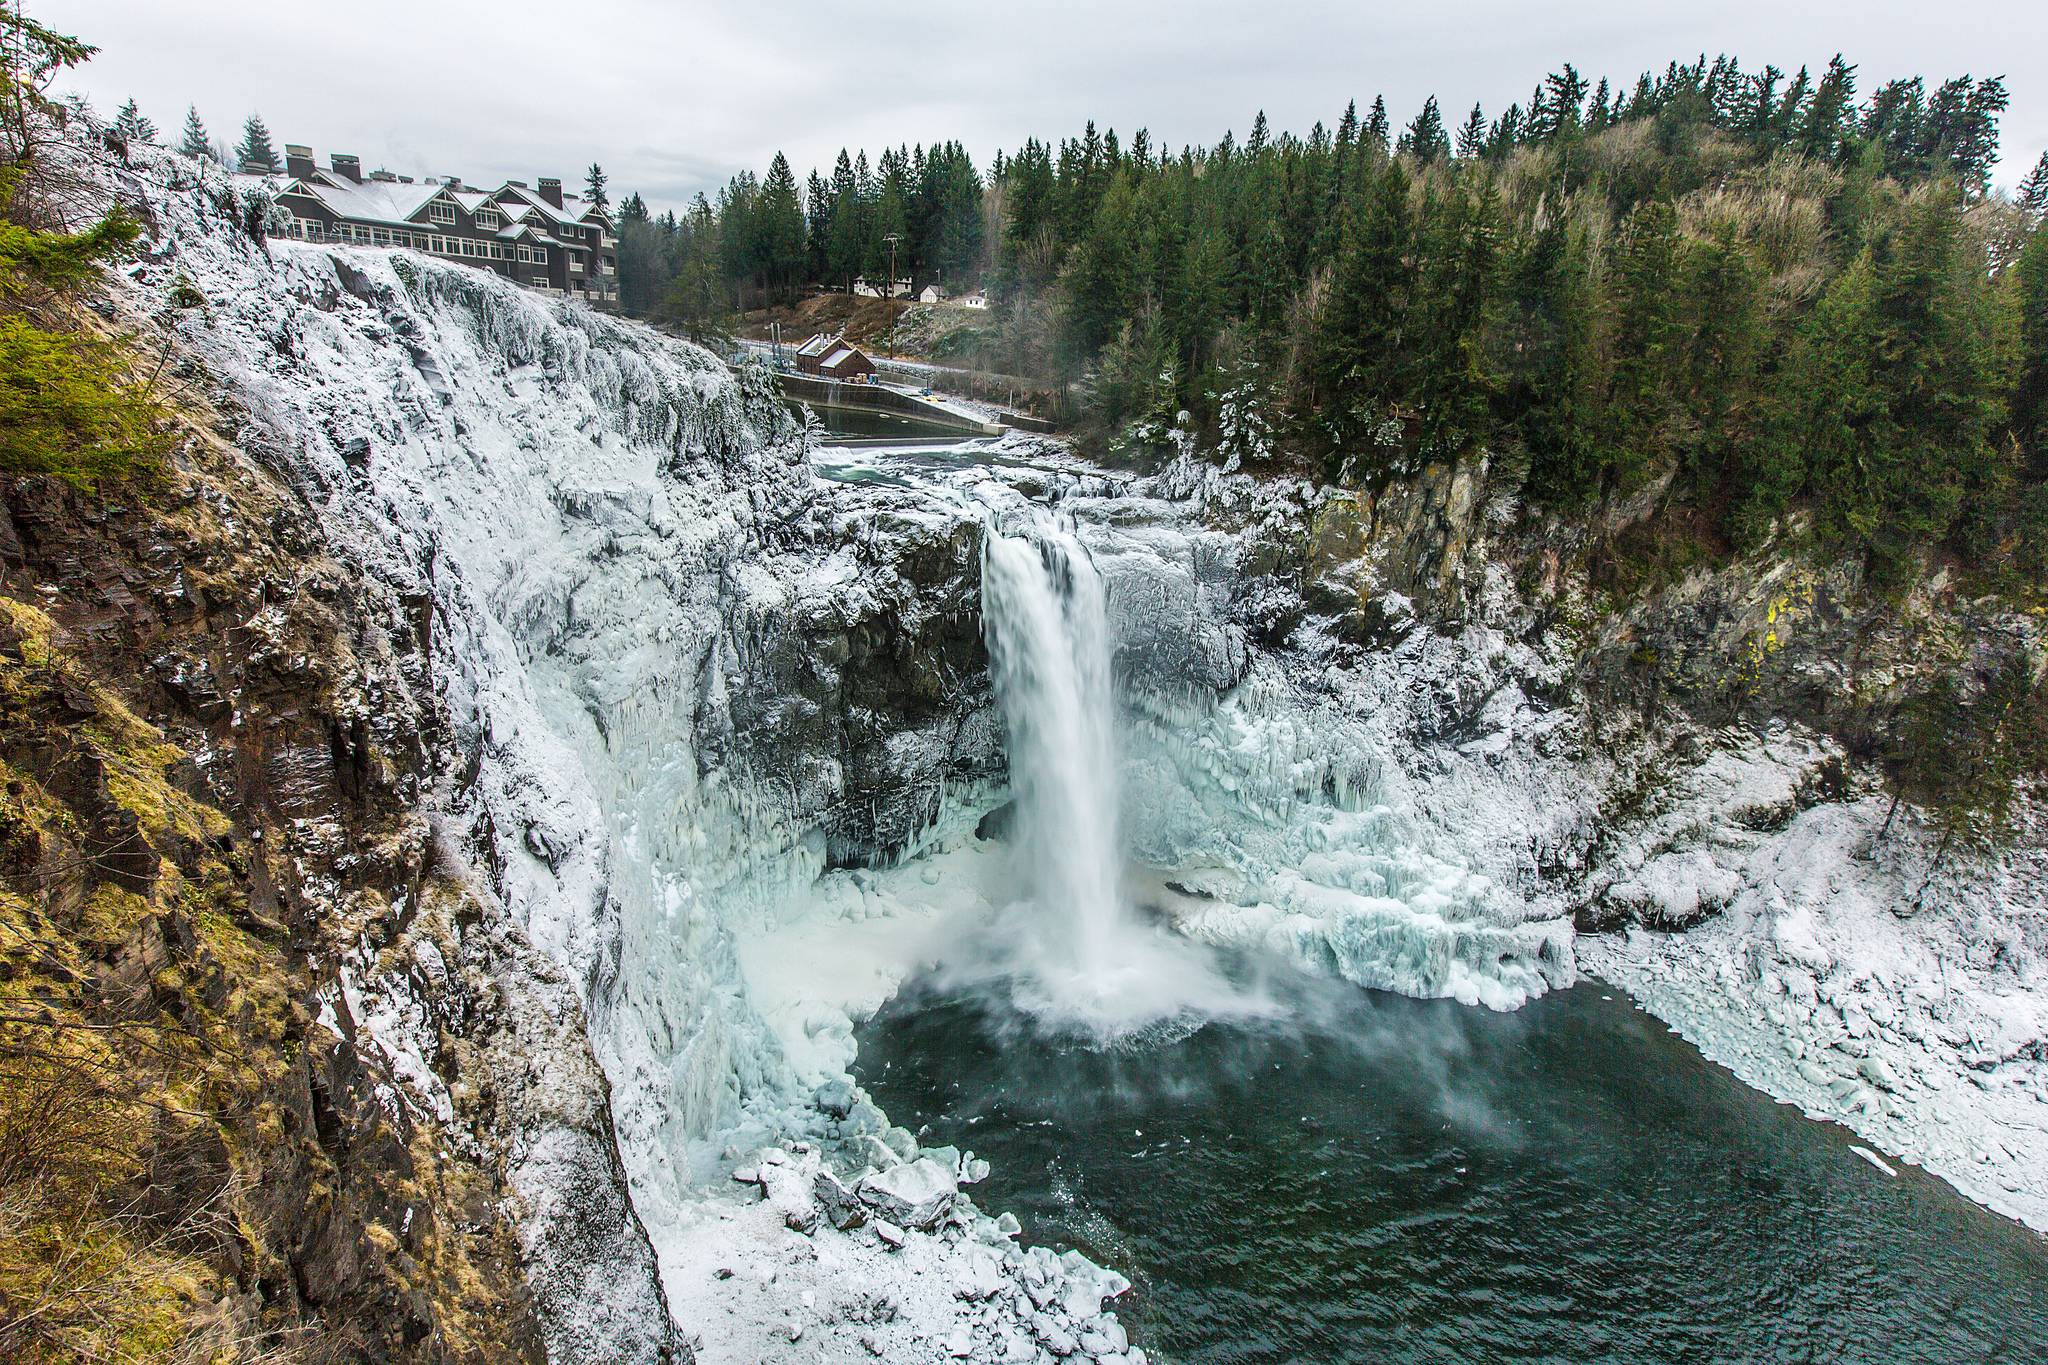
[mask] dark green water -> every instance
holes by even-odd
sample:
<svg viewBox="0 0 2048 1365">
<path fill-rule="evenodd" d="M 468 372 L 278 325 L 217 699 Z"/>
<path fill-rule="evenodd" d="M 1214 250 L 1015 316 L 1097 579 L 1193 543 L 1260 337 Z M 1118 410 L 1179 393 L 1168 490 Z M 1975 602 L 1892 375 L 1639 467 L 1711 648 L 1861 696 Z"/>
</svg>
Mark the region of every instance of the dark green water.
<svg viewBox="0 0 2048 1365">
<path fill-rule="evenodd" d="M 1081 1247 L 1137 1282 L 1118 1315 L 1156 1358 L 1195 1362 L 2048 1362 L 2048 1239 L 1984 1211 L 1909 1166 L 1889 1178 L 1849 1150 L 1853 1137 L 1752 1092 L 1621 998 L 1584 985 L 1508 1015 L 1317 985 L 1301 987 L 1310 1026 L 1282 1030 L 1211 1026 L 1175 1042 L 1108 1053 L 1034 1036 L 992 1006 L 912 995 L 894 1002 L 860 1032 L 860 1077 L 895 1121 L 989 1157 L 996 1170 L 976 1202 L 1018 1213 L 1032 1242 Z"/>
<path fill-rule="evenodd" d="M 799 412 L 808 407 L 816 413 L 822 429 L 831 437 L 881 438 L 886 437 L 924 437 L 957 435 L 951 428 L 886 411 L 812 405 L 795 399 L 785 400 L 792 409 Z"/>
</svg>

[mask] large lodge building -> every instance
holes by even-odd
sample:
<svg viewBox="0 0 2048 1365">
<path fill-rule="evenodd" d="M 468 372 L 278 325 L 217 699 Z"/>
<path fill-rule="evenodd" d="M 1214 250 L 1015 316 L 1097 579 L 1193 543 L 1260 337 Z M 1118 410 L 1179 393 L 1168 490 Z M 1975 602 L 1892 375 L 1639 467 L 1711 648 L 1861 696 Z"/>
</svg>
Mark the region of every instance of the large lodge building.
<svg viewBox="0 0 2048 1365">
<path fill-rule="evenodd" d="M 603 309 L 617 306 L 617 243 L 608 213 L 576 195 L 565 193 L 559 179 L 540 178 L 535 189 L 513 180 L 492 191 L 470 189 L 454 176 L 421 182 L 379 170 L 365 177 L 357 157 L 336 152 L 328 170 L 320 170 L 307 146 L 286 147 L 286 182 L 276 201 L 291 213 L 290 237 L 300 240 L 409 248 L 488 269 L 542 293 L 578 298 Z"/>
</svg>

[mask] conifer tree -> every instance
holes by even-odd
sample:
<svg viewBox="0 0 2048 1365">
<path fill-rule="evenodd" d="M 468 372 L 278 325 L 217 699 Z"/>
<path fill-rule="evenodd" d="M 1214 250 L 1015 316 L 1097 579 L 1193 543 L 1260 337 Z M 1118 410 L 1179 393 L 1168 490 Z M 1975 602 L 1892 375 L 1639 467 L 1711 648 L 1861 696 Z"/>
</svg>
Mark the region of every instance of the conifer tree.
<svg viewBox="0 0 2048 1365">
<path fill-rule="evenodd" d="M 1487 156 L 1496 161 L 1503 159 L 1522 141 L 1525 125 L 1522 111 L 1519 104 L 1511 104 L 1501 117 L 1494 122 L 1488 137 Z"/>
<path fill-rule="evenodd" d="M 1363 144 L 1384 156 L 1389 150 L 1391 129 L 1383 97 L 1376 96 L 1364 127 L 1361 140 Z"/>
<path fill-rule="evenodd" d="M 2048 214 L 2048 152 L 2044 152 L 2018 187 L 2016 197 L 2017 206 L 2033 221 L 2038 225 L 2044 214 Z"/>
<path fill-rule="evenodd" d="M 1599 81 L 1587 106 L 1584 123 L 1588 131 L 1597 132 L 1616 120 L 1616 115 L 1610 111 L 1610 83 L 1604 75 Z"/>
<path fill-rule="evenodd" d="M 251 114 L 245 122 L 242 140 L 236 152 L 237 167 L 244 173 L 262 174 L 274 172 L 279 162 L 268 128 L 258 114 Z"/>
<path fill-rule="evenodd" d="M 1475 103 L 1467 120 L 1458 133 L 1456 139 L 1456 156 L 1462 160 L 1477 159 L 1485 153 L 1487 140 L 1487 125 L 1480 103 Z"/>
<path fill-rule="evenodd" d="M 610 201 L 607 190 L 608 180 L 599 163 L 592 162 L 587 171 L 584 197 L 589 204 L 601 211 L 609 211 Z"/>
<path fill-rule="evenodd" d="M 202 159 L 213 159 L 213 152 L 210 138 L 194 106 L 189 107 L 178 151 L 187 156 Z"/>
<path fill-rule="evenodd" d="M 1803 155 L 1833 162 L 1839 157 L 1845 137 L 1852 129 L 1854 121 L 1855 66 L 1847 65 L 1837 53 L 1831 60 L 1806 107 L 1798 116 L 1793 130 L 1793 144 Z"/>
<path fill-rule="evenodd" d="M 792 297 L 802 281 L 806 254 L 806 227 L 794 175 L 785 156 L 778 152 L 760 186 L 755 251 L 764 286 L 773 294 L 782 298 Z"/>
<path fill-rule="evenodd" d="M 131 142 L 150 143 L 155 141 L 158 131 L 153 123 L 140 113 L 136 100 L 130 98 L 118 111 L 113 127 Z"/>
<path fill-rule="evenodd" d="M 1427 100 L 1421 112 L 1402 134 L 1399 150 L 1414 157 L 1418 163 L 1426 166 L 1449 156 L 1451 149 L 1444 128 L 1437 100 L 1432 95 Z"/>
</svg>

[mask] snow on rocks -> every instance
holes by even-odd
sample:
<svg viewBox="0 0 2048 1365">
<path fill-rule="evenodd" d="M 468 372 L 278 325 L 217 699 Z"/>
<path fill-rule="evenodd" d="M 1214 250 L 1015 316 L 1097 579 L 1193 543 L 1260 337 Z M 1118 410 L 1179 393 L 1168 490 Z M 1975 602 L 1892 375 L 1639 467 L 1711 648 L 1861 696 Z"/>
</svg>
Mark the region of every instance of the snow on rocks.
<svg viewBox="0 0 2048 1365">
<path fill-rule="evenodd" d="M 931 1231 L 951 1211 L 958 1187 L 953 1173 L 929 1157 L 920 1157 L 885 1170 L 873 1172 L 862 1179 L 858 1188 L 858 1197 L 880 1215 L 901 1226 L 922 1231 Z"/>
<path fill-rule="evenodd" d="M 1888 803 L 1876 797 L 1812 807 L 1773 832 L 1740 823 L 1741 793 L 1782 791 L 1799 776 L 1798 756 L 1782 749 L 1777 760 L 1752 750 L 1737 761 L 1757 781 L 1729 786 L 1727 764 L 1666 815 L 1661 842 L 1686 847 L 1670 830 L 1690 826 L 1689 847 L 1714 847 L 1712 893 L 1726 901 L 1720 913 L 1678 934 L 1645 929 L 1579 939 L 1579 958 L 1589 971 L 1615 983 L 1740 1078 L 1818 1117 L 1842 1122 L 1880 1150 L 1923 1167 L 1988 1207 L 2048 1231 L 2048 879 L 2038 811 L 2031 836 L 1989 862 L 1953 855 L 1946 865 L 1934 864 L 1936 841 L 1902 812 L 1883 838 Z"/>
<path fill-rule="evenodd" d="M 753 1178 L 711 1192 L 688 1213 L 688 1232 L 664 1266 L 665 1283 L 680 1319 L 693 1325 L 698 1360 L 715 1365 L 783 1360 L 1032 1363 L 1069 1359 L 1145 1365 L 1108 1303 L 1129 1289 L 1129 1281 L 1077 1255 L 1014 1245 L 1014 1222 L 987 1218 L 955 1187 L 948 1163 L 928 1151 L 886 1172 L 850 1170 L 848 1147 L 799 1143 L 751 1154 L 738 1171 Z M 914 1191 L 911 1218 L 922 1219 L 943 1203 L 928 1225 L 900 1224 L 878 1215 L 882 1204 L 865 1204 L 866 1217 L 842 1227 L 832 1214 L 858 1189 L 857 1205 L 889 1174 L 897 1177 L 883 1202 L 895 1209 Z M 792 1217 L 786 1197 L 798 1188 L 815 1193 L 810 1217 Z"/>
</svg>

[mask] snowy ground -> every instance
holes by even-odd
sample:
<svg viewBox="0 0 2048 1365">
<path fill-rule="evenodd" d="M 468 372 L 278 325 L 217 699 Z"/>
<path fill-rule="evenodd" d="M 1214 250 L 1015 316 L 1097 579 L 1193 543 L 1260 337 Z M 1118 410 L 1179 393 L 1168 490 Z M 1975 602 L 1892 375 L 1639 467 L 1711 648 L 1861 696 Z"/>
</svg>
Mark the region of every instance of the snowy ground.
<svg viewBox="0 0 2048 1365">
<path fill-rule="evenodd" d="M 1057 1358 L 1113 1365 L 1145 1365 L 1146 1353 L 1134 1347 L 1104 1301 L 1129 1287 L 1121 1276 L 1097 1270 L 1072 1252 L 1062 1258 L 1042 1248 L 1019 1249 L 1014 1219 L 991 1219 L 973 1209 L 964 1192 L 954 1195 L 953 1211 L 932 1231 L 909 1230 L 874 1217 L 848 1230 L 837 1229 L 808 1193 L 824 1160 L 817 1151 L 796 1147 L 752 1154 L 742 1171 L 764 1177 L 708 1193 L 683 1223 L 664 1268 L 671 1307 L 688 1327 L 703 1365 L 754 1365 L 767 1361 L 1009 1362 L 1013 1365 L 1048 1365 Z"/>
<path fill-rule="evenodd" d="M 1746 1082 L 1819 1118 L 1842 1122 L 1883 1152 L 1922 1166 L 1988 1207 L 2048 1232 L 2048 982 L 2045 856 L 2040 846 L 2020 849 L 1989 879 L 1928 874 L 1933 842 L 1904 819 L 1880 842 L 1886 803 L 1876 798 L 1809 808 L 1776 833 L 1747 833 L 1724 818 L 1753 772 L 1710 774 L 1673 813 L 1692 816 L 1692 836 L 1647 860 L 1636 885 L 1682 907 L 1704 898 L 1725 908 L 1688 930 L 1579 938 L 1581 967 L 1617 985 Z"/>
</svg>

